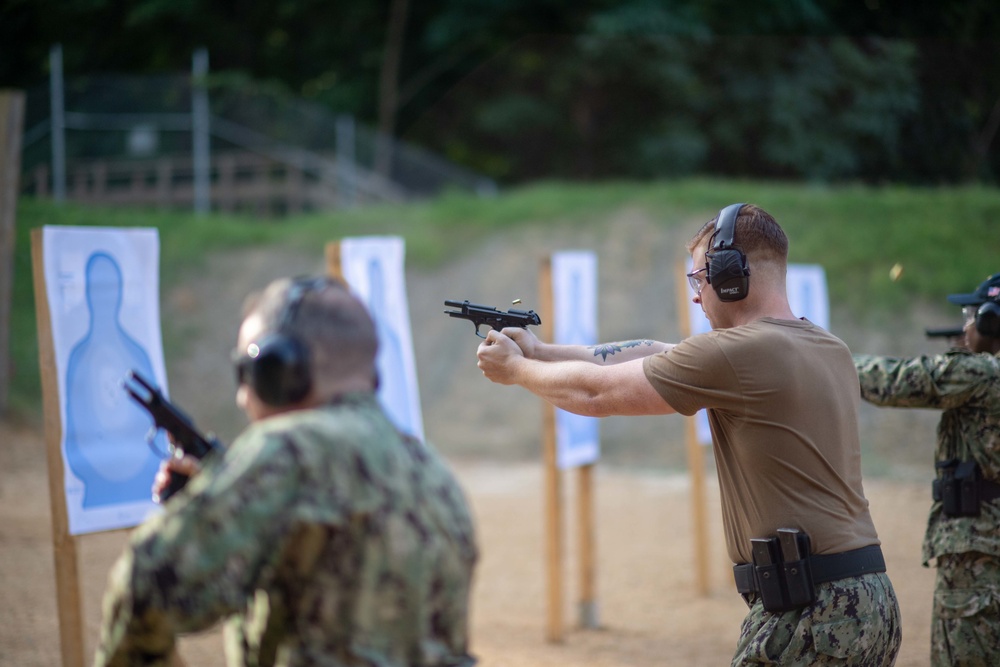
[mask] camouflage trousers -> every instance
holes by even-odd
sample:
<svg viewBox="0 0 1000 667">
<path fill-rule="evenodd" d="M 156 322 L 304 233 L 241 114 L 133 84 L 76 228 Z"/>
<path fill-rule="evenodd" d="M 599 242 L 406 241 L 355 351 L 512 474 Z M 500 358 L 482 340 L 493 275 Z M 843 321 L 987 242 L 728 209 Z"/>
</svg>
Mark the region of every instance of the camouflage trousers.
<svg viewBox="0 0 1000 667">
<path fill-rule="evenodd" d="M 817 602 L 802 609 L 781 613 L 766 612 L 758 595 L 749 596 L 750 611 L 742 623 L 741 634 L 732 663 L 734 667 L 745 665 L 854 665 L 866 667 L 890 666 L 894 664 L 901 642 L 900 613 L 895 593 L 886 573 L 877 573 L 817 585 Z"/>
<path fill-rule="evenodd" d="M 944 554 L 937 557 L 937 576 L 934 597 L 931 634 L 931 665 L 935 667 L 959 665 L 963 667 L 988 667 L 1000 664 L 1000 558 L 976 552 L 958 554 Z"/>
</svg>

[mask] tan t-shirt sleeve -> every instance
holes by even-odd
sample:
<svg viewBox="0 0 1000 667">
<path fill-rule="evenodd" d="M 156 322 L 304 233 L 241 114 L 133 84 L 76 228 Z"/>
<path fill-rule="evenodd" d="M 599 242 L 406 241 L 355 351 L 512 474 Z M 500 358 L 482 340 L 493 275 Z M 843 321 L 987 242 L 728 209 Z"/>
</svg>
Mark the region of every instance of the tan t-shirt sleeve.
<svg viewBox="0 0 1000 667">
<path fill-rule="evenodd" d="M 688 338 L 667 351 L 646 357 L 643 366 L 646 377 L 663 399 L 680 414 L 689 416 L 703 408 L 727 408 L 731 410 L 740 410 L 743 401 L 735 372 L 718 343 L 714 331 Z"/>
</svg>

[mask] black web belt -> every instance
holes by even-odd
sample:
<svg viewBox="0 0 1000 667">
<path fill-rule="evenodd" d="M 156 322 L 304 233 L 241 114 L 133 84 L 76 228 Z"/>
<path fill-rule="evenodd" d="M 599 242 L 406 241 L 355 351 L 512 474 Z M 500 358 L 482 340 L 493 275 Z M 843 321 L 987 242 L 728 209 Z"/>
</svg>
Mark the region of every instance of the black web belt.
<svg viewBox="0 0 1000 667">
<path fill-rule="evenodd" d="M 989 502 L 1000 499 L 1000 484 L 987 480 L 979 480 L 979 498 L 981 502 Z"/>
<path fill-rule="evenodd" d="M 874 573 L 886 571 L 885 561 L 879 544 L 835 554 L 810 555 L 809 560 L 814 584 L 829 582 Z M 761 592 L 756 576 L 753 562 L 734 565 L 734 575 L 738 592 L 742 595 Z"/>
</svg>

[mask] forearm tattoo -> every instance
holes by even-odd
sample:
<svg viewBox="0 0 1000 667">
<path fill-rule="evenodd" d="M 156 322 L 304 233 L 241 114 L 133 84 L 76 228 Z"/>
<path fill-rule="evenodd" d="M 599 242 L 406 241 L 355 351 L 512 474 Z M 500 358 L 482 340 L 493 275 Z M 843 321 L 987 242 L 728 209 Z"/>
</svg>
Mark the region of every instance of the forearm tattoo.
<svg viewBox="0 0 1000 667">
<path fill-rule="evenodd" d="M 588 349 L 594 349 L 594 356 L 600 355 L 605 362 L 608 356 L 624 350 L 624 349 L 636 347 L 642 345 L 651 346 L 654 342 L 653 340 L 645 339 L 643 340 L 619 341 L 620 342 L 606 343 L 592 346 L 588 346 Z"/>
</svg>

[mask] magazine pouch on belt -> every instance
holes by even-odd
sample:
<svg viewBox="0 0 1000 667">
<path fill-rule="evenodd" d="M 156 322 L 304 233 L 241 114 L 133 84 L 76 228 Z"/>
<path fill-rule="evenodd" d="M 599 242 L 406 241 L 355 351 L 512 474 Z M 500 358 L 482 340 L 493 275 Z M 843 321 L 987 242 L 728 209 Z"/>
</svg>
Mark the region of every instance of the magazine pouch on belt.
<svg viewBox="0 0 1000 667">
<path fill-rule="evenodd" d="M 768 538 L 752 538 L 751 542 L 755 577 L 759 587 L 759 591 L 764 607 L 768 611 L 784 611 L 787 604 L 787 598 L 782 581 L 780 546 L 777 536 Z"/>
<path fill-rule="evenodd" d="M 803 607 L 813 603 L 817 597 L 809 558 L 811 550 L 809 535 L 796 529 L 788 529 L 782 528 L 777 531 L 782 554 L 784 577 L 787 589 L 789 603 L 792 609 Z"/>
<path fill-rule="evenodd" d="M 935 466 L 939 472 L 939 476 L 933 483 L 933 499 L 942 503 L 942 512 L 949 517 L 974 517 L 980 515 L 980 496 L 979 492 L 980 476 L 978 465 L 973 461 L 961 461 L 957 459 L 936 462 Z"/>
<path fill-rule="evenodd" d="M 810 604 L 815 600 L 815 588 L 809 563 L 810 543 L 808 535 L 796 529 L 778 529 L 778 537 L 756 538 L 751 540 L 755 576 L 764 609 L 769 612 L 783 612 L 801 608 Z"/>
</svg>

